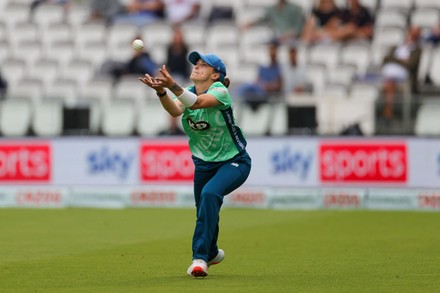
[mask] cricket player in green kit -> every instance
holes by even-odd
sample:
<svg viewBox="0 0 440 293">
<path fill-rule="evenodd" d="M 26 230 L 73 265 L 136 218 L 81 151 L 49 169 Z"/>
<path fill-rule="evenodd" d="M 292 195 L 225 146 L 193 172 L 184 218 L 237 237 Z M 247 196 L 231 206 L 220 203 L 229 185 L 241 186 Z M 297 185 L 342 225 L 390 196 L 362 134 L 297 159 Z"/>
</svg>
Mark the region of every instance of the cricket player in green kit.
<svg viewBox="0 0 440 293">
<path fill-rule="evenodd" d="M 226 75 L 226 67 L 222 60 L 214 54 L 203 55 L 198 52 L 191 52 L 188 57 L 189 62 L 195 65 L 190 77 L 194 85 L 184 88 L 177 84 L 164 65 L 159 71 L 161 76 L 153 77 L 147 74 L 139 79 L 144 83 L 156 91 L 162 105 L 167 112 L 174 117 L 182 116 L 182 123 L 189 140 L 189 145 L 195 166 L 194 181 L 194 192 L 197 218 L 192 242 L 193 260 L 187 271 L 189 275 L 196 277 L 204 277 L 208 275 L 208 267 L 221 262 L 224 258 L 225 252 L 217 247 L 217 243 L 219 231 L 219 214 L 223 201 L 223 197 L 230 193 L 242 185 L 248 177 L 251 169 L 251 159 L 246 150 L 246 140 L 240 128 L 235 123 L 232 106 L 232 99 L 227 88 L 230 82 Z M 169 89 L 175 96 L 170 98 L 165 88 Z"/>
</svg>

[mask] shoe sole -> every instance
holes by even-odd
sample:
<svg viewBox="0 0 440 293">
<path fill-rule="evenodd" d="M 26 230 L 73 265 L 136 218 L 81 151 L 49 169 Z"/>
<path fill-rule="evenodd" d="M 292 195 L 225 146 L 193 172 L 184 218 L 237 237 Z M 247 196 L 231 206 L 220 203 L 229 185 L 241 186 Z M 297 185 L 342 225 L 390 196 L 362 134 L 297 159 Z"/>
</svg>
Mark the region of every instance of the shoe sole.
<svg viewBox="0 0 440 293">
<path fill-rule="evenodd" d="M 197 277 L 206 277 L 208 275 L 201 267 L 195 266 L 197 267 L 194 267 L 191 273 L 192 276 Z"/>
</svg>

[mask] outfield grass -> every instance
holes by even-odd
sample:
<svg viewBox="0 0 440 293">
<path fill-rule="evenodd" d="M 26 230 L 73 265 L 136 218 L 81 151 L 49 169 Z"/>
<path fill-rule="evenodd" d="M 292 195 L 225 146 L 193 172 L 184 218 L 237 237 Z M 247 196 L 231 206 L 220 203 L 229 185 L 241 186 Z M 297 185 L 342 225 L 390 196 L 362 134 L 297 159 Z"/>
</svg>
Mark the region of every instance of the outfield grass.
<svg viewBox="0 0 440 293">
<path fill-rule="evenodd" d="M 0 215 L 0 292 L 363 292 L 440 292 L 440 213 L 349 211 L 278 211 L 235 209 L 224 209 L 221 214 L 220 246 L 227 252 L 223 264 L 211 267 L 208 278 L 196 279 L 185 275 L 191 260 L 191 240 L 195 214 L 193 209 L 135 209 L 113 210 L 75 209 L 56 210 L 2 209 Z"/>
</svg>

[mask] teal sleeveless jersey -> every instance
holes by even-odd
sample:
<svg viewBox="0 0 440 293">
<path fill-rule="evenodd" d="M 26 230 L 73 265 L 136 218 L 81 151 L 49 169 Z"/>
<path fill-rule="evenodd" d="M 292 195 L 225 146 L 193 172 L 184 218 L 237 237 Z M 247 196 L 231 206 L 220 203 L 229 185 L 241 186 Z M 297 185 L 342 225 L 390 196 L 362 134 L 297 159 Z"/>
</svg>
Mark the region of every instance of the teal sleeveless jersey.
<svg viewBox="0 0 440 293">
<path fill-rule="evenodd" d="M 189 139 L 189 146 L 193 155 L 207 162 L 218 162 L 230 159 L 245 149 L 247 142 L 240 128 L 235 125 L 235 119 L 233 115 L 232 102 L 232 98 L 227 88 L 220 82 L 215 82 L 210 87 L 206 93 L 212 95 L 222 103 L 218 106 L 207 108 L 193 110 L 186 108 L 182 116 L 182 122 L 184 130 Z M 189 86 L 188 90 L 195 93 L 194 86 Z"/>
</svg>

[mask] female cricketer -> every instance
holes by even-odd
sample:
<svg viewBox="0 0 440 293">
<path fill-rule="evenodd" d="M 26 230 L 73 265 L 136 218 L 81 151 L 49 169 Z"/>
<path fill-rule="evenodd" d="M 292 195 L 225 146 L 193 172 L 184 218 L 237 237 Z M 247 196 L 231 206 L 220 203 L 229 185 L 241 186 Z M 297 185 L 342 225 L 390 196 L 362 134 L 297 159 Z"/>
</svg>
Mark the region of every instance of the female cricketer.
<svg viewBox="0 0 440 293">
<path fill-rule="evenodd" d="M 188 275 L 196 277 L 204 277 L 208 275 L 208 267 L 221 262 L 224 258 L 224 251 L 218 248 L 217 243 L 219 231 L 219 213 L 225 196 L 241 186 L 247 179 L 251 169 L 251 159 L 246 150 L 246 140 L 240 128 L 236 126 L 232 106 L 232 99 L 227 88 L 230 82 L 226 75 L 226 67 L 222 60 L 214 54 L 203 55 L 196 51 L 189 53 L 188 60 L 194 65 L 190 78 L 194 85 L 184 88 L 177 84 L 164 65 L 159 71 L 161 76 L 153 77 L 147 74 L 139 79 L 148 86 L 155 90 L 164 109 L 174 117 L 182 116 L 182 122 L 185 133 L 188 137 L 193 161 L 195 165 L 194 182 L 194 192 L 197 218 L 192 242 L 193 260 L 187 271 Z M 174 94 L 174 98 L 169 95 L 165 88 Z"/>
</svg>

